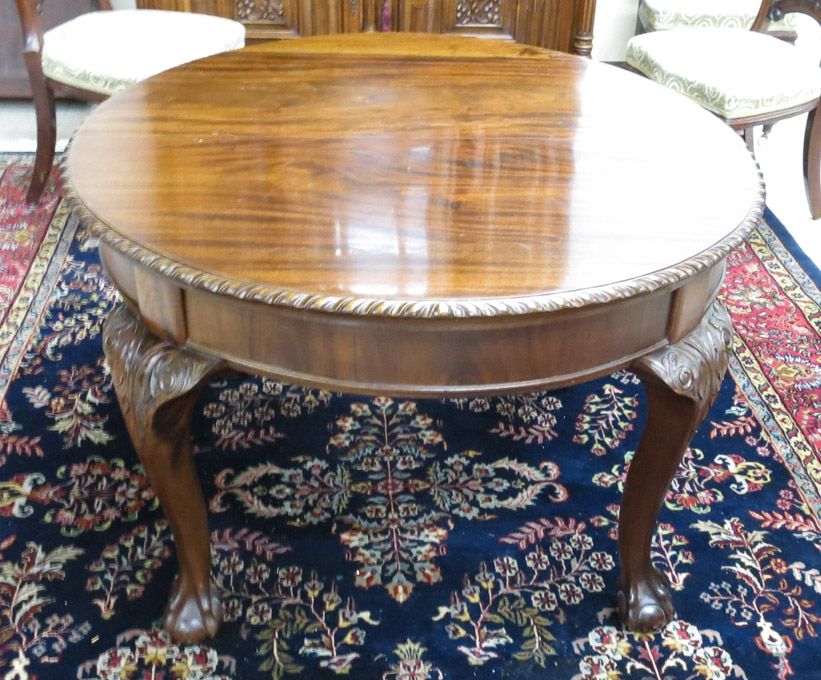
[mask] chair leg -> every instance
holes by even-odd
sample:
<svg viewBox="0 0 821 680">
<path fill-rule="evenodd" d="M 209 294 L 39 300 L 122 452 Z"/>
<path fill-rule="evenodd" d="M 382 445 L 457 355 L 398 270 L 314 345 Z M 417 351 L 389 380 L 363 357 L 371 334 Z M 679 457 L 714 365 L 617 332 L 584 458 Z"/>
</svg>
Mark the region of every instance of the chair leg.
<svg viewBox="0 0 821 680">
<path fill-rule="evenodd" d="M 805 188 L 813 220 L 821 218 L 821 116 L 817 115 L 817 107 L 808 114 L 805 132 L 803 168 L 804 172 Z"/>
<path fill-rule="evenodd" d="M 56 143 L 56 117 L 54 95 L 53 91 L 47 82 L 39 62 L 40 54 L 31 52 L 24 55 L 32 89 L 37 121 L 37 146 L 34 170 L 26 198 L 27 203 L 32 204 L 38 203 L 50 174 L 54 159 Z"/>
<path fill-rule="evenodd" d="M 741 131 L 741 135 L 744 140 L 748 150 L 754 154 L 755 149 L 754 144 L 754 134 L 755 128 L 752 126 L 746 127 Z"/>
</svg>

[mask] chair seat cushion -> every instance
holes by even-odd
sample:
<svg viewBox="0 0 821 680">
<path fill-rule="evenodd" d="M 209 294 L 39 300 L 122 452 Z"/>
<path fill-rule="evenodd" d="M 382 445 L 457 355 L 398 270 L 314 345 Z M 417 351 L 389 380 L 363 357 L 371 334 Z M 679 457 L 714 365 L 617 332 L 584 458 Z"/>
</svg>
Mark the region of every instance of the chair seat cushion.
<svg viewBox="0 0 821 680">
<path fill-rule="evenodd" d="M 708 109 L 729 120 L 775 112 L 810 102 L 821 94 L 821 69 L 800 50 L 776 38 L 751 31 L 708 28 L 684 28 L 644 34 L 633 38 L 628 43 L 626 60 L 628 64 L 653 80 L 686 95 Z"/>
<path fill-rule="evenodd" d="M 178 65 L 214 54 L 243 47 L 245 40 L 245 27 L 239 22 L 209 15 L 159 10 L 115 10 L 92 12 L 81 15 L 45 33 L 42 53 L 43 71 L 47 77 L 73 87 L 109 95 L 150 76 Z"/>
<path fill-rule="evenodd" d="M 667 30 L 680 27 L 714 27 L 747 29 L 751 27 L 761 5 L 761 0 L 642 0 L 639 8 L 639 12 L 643 25 L 650 30 Z M 770 24 L 770 30 L 795 30 L 796 23 L 796 15 L 792 13 L 785 16 L 784 20 Z"/>
</svg>

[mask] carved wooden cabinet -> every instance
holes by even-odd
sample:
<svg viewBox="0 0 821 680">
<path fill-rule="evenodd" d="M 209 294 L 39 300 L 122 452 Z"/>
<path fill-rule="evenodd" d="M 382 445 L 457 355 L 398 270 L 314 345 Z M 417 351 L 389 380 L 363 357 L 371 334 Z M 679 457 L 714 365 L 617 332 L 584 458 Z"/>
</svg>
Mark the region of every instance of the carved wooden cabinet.
<svg viewBox="0 0 821 680">
<path fill-rule="evenodd" d="M 336 33 L 376 31 L 401 31 L 466 34 L 501 38 L 586 56 L 591 54 L 595 0 L 137 0 L 138 7 L 200 12 L 237 19 L 246 24 L 248 43 L 274 39 Z"/>
</svg>

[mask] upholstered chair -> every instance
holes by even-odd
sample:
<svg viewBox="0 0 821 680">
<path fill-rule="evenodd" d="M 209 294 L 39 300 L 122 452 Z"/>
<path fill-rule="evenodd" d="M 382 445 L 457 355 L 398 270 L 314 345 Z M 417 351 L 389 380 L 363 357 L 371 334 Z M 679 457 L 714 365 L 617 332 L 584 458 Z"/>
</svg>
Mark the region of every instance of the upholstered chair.
<svg viewBox="0 0 821 680">
<path fill-rule="evenodd" d="M 770 125 L 785 118 L 808 112 L 804 148 L 804 178 L 813 218 L 821 218 L 821 116 L 816 115 L 821 93 L 821 69 L 803 50 L 765 33 L 771 21 L 781 20 L 787 12 L 802 12 L 821 22 L 821 4 L 813 0 L 763 0 L 751 30 L 724 28 L 678 28 L 635 36 L 628 43 L 626 60 L 629 66 L 661 84 L 682 93 L 714 113 L 744 136 L 749 148 L 753 151 L 753 131 L 757 125 Z"/>
<path fill-rule="evenodd" d="M 32 88 L 37 120 L 37 150 L 34 171 L 27 194 L 28 203 L 38 203 L 52 166 L 56 145 L 55 92 L 91 101 L 100 101 L 138 81 L 183 63 L 221 52 L 244 47 L 246 28 L 239 22 L 208 15 L 156 10 L 113 10 L 110 0 L 97 0 L 100 10 L 83 14 L 44 33 L 41 26 L 39 10 L 42 3 L 35 0 L 16 0 L 24 36 L 24 58 Z"/>
<path fill-rule="evenodd" d="M 640 0 L 638 12 L 641 25 L 644 31 L 668 30 L 676 28 L 692 27 L 705 28 L 725 28 L 750 29 L 760 8 L 760 0 Z M 795 15 L 788 14 L 781 21 L 771 23 L 769 33 L 794 33 L 796 24 Z"/>
</svg>

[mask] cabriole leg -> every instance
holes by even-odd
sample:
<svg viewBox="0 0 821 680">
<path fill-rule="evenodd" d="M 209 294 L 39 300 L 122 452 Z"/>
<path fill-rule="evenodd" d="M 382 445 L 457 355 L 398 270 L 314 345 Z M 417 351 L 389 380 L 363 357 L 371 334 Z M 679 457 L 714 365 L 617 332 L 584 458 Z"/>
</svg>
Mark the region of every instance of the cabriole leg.
<svg viewBox="0 0 821 680">
<path fill-rule="evenodd" d="M 658 515 L 676 470 L 693 435 L 717 395 L 727 367 L 732 340 L 732 327 L 728 314 L 716 302 L 697 328 L 679 342 L 638 360 L 632 367 L 642 380 L 647 393 L 649 410 L 646 426 L 628 472 L 619 519 L 619 545 L 621 572 L 618 587 L 618 613 L 627 629 L 642 632 L 658 630 L 674 617 L 674 610 L 666 578 L 651 564 L 650 549 Z"/>
<path fill-rule="evenodd" d="M 121 303 L 110 315 L 104 327 L 103 342 L 117 396 L 133 443 L 172 530 L 178 556 L 179 570 L 164 616 L 164 626 L 175 642 L 200 642 L 216 634 L 222 617 L 222 610 L 218 595 L 210 577 L 210 542 L 205 505 L 193 460 L 190 423 L 193 407 L 201 385 L 222 368 L 221 361 L 199 355 L 162 340 L 150 333 L 131 309 Z"/>
</svg>

